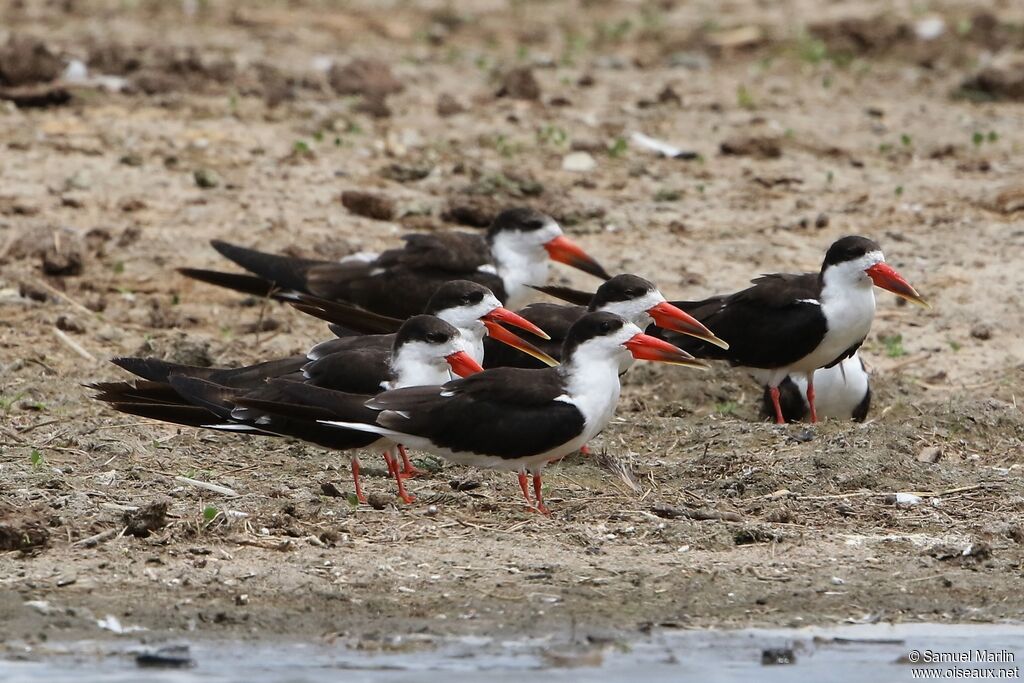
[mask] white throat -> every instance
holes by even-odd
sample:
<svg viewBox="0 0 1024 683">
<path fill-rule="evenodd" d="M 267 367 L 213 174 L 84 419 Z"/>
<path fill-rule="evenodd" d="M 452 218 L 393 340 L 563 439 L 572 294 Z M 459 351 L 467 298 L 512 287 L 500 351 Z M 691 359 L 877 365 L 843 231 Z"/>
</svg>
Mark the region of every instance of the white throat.
<svg viewBox="0 0 1024 683">
<path fill-rule="evenodd" d="M 484 355 L 484 344 L 483 340 L 487 333 L 486 327 L 480 320 L 476 320 L 466 326 L 458 328 L 466 347 L 466 353 L 470 355 L 477 363 L 482 364 Z"/>
<path fill-rule="evenodd" d="M 435 356 L 428 358 L 420 347 L 425 345 L 419 342 L 413 342 L 402 346 L 397 354 L 393 355 L 390 363 L 393 379 L 387 382 L 382 383 L 382 389 L 396 389 L 409 386 L 420 386 L 444 384 L 451 379 L 450 367 L 444 357 Z"/>
<path fill-rule="evenodd" d="M 502 279 L 506 294 L 505 306 L 514 310 L 528 303 L 532 291 L 526 286 L 546 284 L 549 270 L 549 257 L 543 245 L 563 234 L 557 223 L 551 222 L 538 230 L 528 231 L 507 230 L 497 233 L 491 240 L 490 246 L 493 260 L 497 273 Z"/>
<path fill-rule="evenodd" d="M 533 284 L 541 285 L 547 282 L 549 270 L 548 256 L 542 246 L 527 250 L 523 250 L 521 245 L 512 245 L 504 234 L 499 234 L 492 243 L 492 252 L 497 272 L 502 279 L 506 294 L 506 307 L 514 310 L 520 308 L 528 303 L 532 292 L 527 285 Z"/>
<path fill-rule="evenodd" d="M 871 252 L 860 259 L 832 266 L 825 270 L 820 298 L 820 304 L 827 323 L 826 335 L 816 349 L 791 369 L 806 372 L 822 367 L 832 362 L 848 349 L 864 340 L 870 330 L 875 311 L 875 298 L 872 281 L 864 269 L 883 260 L 881 252 Z"/>
</svg>

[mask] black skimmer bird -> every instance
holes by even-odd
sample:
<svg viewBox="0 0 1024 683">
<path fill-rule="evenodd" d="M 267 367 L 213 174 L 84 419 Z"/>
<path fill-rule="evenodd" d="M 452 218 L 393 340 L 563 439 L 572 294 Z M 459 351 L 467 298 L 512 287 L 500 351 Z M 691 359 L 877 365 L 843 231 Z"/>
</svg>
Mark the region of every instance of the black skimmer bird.
<svg viewBox="0 0 1024 683">
<path fill-rule="evenodd" d="M 489 323 L 486 330 L 479 326 L 473 339 L 481 342 L 482 355 L 475 358 L 487 368 L 500 367 L 542 368 L 556 363 L 566 336 L 573 323 L 588 312 L 604 311 L 614 313 L 643 328 L 654 325 L 721 345 L 726 345 L 696 319 L 668 302 L 652 282 L 635 275 L 623 274 L 610 278 L 593 294 L 558 286 L 535 286 L 536 290 L 573 302 L 584 301 L 583 305 L 537 303 L 526 306 L 514 314 L 503 310 L 499 319 L 527 331 L 532 339 L 528 343 L 518 338 L 506 339 L 508 332 L 500 330 L 494 322 Z M 367 312 L 355 306 L 300 295 L 294 307 L 330 322 L 332 331 L 347 340 L 349 334 L 374 334 L 401 325 L 401 320 Z M 446 313 L 436 301 L 446 289 L 456 283 L 448 283 L 441 288 L 428 305 L 428 311 L 462 328 L 462 324 Z M 324 343 L 336 349 L 346 341 L 332 340 Z M 460 294 L 442 299 L 461 300 Z M 527 325 L 544 330 L 541 335 Z M 506 345 L 516 350 L 510 352 L 500 347 Z M 490 330 L 489 338 L 483 337 Z"/>
<path fill-rule="evenodd" d="M 549 340 L 531 339 L 530 343 L 554 358 L 559 358 L 562 344 L 574 322 L 589 312 L 611 312 L 644 329 L 652 325 L 728 348 L 727 344 L 716 336 L 698 320 L 669 302 L 653 283 L 641 277 L 630 274 L 620 274 L 609 279 L 592 294 L 557 286 L 535 286 L 536 290 L 570 301 L 574 304 L 533 303 L 517 311 L 521 317 L 542 328 L 550 336 Z M 507 350 L 485 340 L 484 367 L 541 367 L 531 358 L 516 350 Z M 624 361 L 623 373 L 633 361 L 627 355 Z"/>
<path fill-rule="evenodd" d="M 858 236 L 847 236 L 836 241 L 828 249 L 819 272 L 800 274 L 768 274 L 753 280 L 753 286 L 733 294 L 716 296 L 699 301 L 672 302 L 712 329 L 730 345 L 725 349 L 691 338 L 669 333 L 663 336 L 700 358 L 725 360 L 736 366 L 763 370 L 777 423 L 785 423 L 778 386 L 791 373 L 806 377 L 806 393 L 811 422 L 816 422 L 815 370 L 836 365 L 856 352 L 869 332 L 875 312 L 874 285 L 912 302 L 927 306 L 926 302 L 898 272 L 886 263 L 880 246 L 872 240 Z"/>
<path fill-rule="evenodd" d="M 377 254 L 361 253 L 336 262 L 274 255 L 216 240 L 211 243 L 222 255 L 249 271 L 251 275 L 195 269 L 180 269 L 182 273 L 192 278 L 256 295 L 287 299 L 296 293 L 306 293 L 326 299 L 351 303 L 371 311 L 403 319 L 423 311 L 429 299 L 441 284 L 453 279 L 466 279 L 485 285 L 506 305 L 513 308 L 523 305 L 530 292 L 528 285 L 547 282 L 549 259 L 564 263 L 604 279 L 609 277 L 602 267 L 580 247 L 565 236 L 557 222 L 549 216 L 529 208 L 512 208 L 499 213 L 485 235 L 457 232 L 406 235 L 404 246 Z"/>
<path fill-rule="evenodd" d="M 509 345 L 546 366 L 555 365 L 557 361 L 535 346 L 504 328 L 502 324 L 517 326 L 541 341 L 549 339 L 547 333 L 528 320 L 505 308 L 489 289 L 477 283 L 464 280 L 454 280 L 441 285 L 429 299 L 424 313 L 436 316 L 458 328 L 466 341 L 468 354 L 480 364 L 484 359 L 484 338 Z M 292 305 L 302 311 L 331 323 L 331 329 L 338 337 L 315 346 L 310 353 L 311 358 L 350 348 L 365 348 L 371 346 L 389 348 L 393 345 L 394 334 L 403 324 L 402 320 L 370 312 L 349 304 L 335 302 L 299 293 Z"/>
<path fill-rule="evenodd" d="M 859 352 L 831 367 L 819 369 L 814 373 L 814 392 L 817 417 L 863 422 L 868 415 L 872 397 L 869 374 Z M 798 422 L 808 418 L 811 410 L 806 398 L 807 381 L 805 377 L 798 375 L 789 375 L 779 384 L 780 404 L 784 419 L 788 422 Z M 776 418 L 769 387 L 765 384 L 762 405 L 762 416 L 772 419 Z M 756 371 L 754 376 L 764 383 L 764 376 L 759 377 Z"/>
<path fill-rule="evenodd" d="M 361 405 L 381 390 L 448 381 L 450 370 L 462 377 L 483 370 L 466 351 L 466 342 L 457 328 L 433 316 L 421 315 L 408 319 L 394 336 L 393 349 L 367 348 L 346 349 L 311 360 L 301 356 L 235 369 L 198 368 L 143 358 L 117 358 L 112 362 L 142 378 L 133 382 L 112 382 L 90 385 L 100 392 L 95 398 L 111 403 L 118 411 L 183 425 L 272 436 L 292 436 L 332 449 L 347 450 L 383 445 L 389 472 L 396 479 L 402 500 L 412 502 L 402 483 L 402 471 L 389 449 L 398 445 L 366 432 L 340 430 L 259 410 L 261 403 L 283 398 L 267 380 L 285 380 L 309 387 L 326 387 L 335 392 L 344 391 L 370 421 L 377 415 Z M 352 455 L 351 466 L 358 501 L 366 502 L 359 479 L 359 457 Z"/>
<path fill-rule="evenodd" d="M 378 412 L 370 422 L 349 411 L 351 403 L 346 395 L 316 389 L 316 398 L 303 385 L 277 381 L 273 384 L 289 397 L 281 409 L 291 416 L 302 416 L 293 406 L 307 400 L 319 410 L 329 406 L 331 394 L 337 395 L 335 418 L 312 417 L 318 424 L 370 432 L 430 452 L 457 463 L 517 472 L 521 489 L 529 504 L 539 511 L 547 513 L 543 500 L 541 475 L 544 464 L 573 452 L 602 431 L 612 418 L 620 393 L 619 374 L 623 356 L 702 368 L 706 365 L 669 343 L 643 333 L 639 327 L 612 313 L 588 313 L 574 323 L 563 344 L 561 365 L 542 369 L 498 368 L 439 385 L 411 387 L 384 392 L 362 405 Z M 530 500 L 526 473 L 533 473 L 534 502 Z"/>
</svg>

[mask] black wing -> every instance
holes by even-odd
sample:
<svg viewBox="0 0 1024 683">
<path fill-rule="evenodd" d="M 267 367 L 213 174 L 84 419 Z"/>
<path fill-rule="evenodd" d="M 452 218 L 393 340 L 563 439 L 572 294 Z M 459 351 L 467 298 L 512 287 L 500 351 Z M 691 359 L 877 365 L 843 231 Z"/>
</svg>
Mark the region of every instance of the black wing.
<svg viewBox="0 0 1024 683">
<path fill-rule="evenodd" d="M 531 285 L 532 288 L 553 297 L 575 305 L 584 307 L 588 306 L 594 295 L 594 293 L 575 289 L 563 286 L 549 286 Z"/>
<path fill-rule="evenodd" d="M 289 289 L 306 293 L 311 270 L 319 268 L 340 265 L 327 261 L 299 258 L 267 253 L 214 239 L 211 244 L 221 255 L 237 264 L 246 270 L 283 289 Z M 361 267 L 365 268 L 365 264 L 359 263 Z"/>
<path fill-rule="evenodd" d="M 200 379 L 172 376 L 170 383 L 178 393 L 190 403 L 205 408 L 220 417 L 224 423 L 241 425 L 260 435 L 294 437 L 328 448 L 342 450 L 365 447 L 380 438 L 376 435 L 319 424 L 316 420 L 330 417 L 330 411 L 311 409 L 308 405 L 295 410 L 292 405 L 283 400 L 279 388 L 280 384 L 299 384 L 282 380 L 276 380 L 256 390 L 248 391 L 228 389 Z M 354 408 L 362 408 L 359 400 L 352 400 Z"/>
<path fill-rule="evenodd" d="M 477 234 L 462 232 L 443 232 L 427 234 L 421 233 L 408 234 L 403 237 L 405 244 L 403 248 L 389 250 L 382 253 L 375 264 L 378 267 L 388 268 L 399 266 L 415 270 L 439 270 L 451 273 L 470 273 L 492 262 L 489 246 L 484 238 Z"/>
<path fill-rule="evenodd" d="M 390 353 L 395 341 L 395 334 L 375 334 L 373 335 L 363 335 L 343 336 L 321 342 L 312 347 L 306 356 L 311 360 L 318 360 L 335 353 L 346 352 L 359 349 L 372 349 L 379 352 L 384 351 Z"/>
<path fill-rule="evenodd" d="M 403 319 L 382 315 L 347 303 L 334 301 L 310 295 L 300 294 L 292 306 L 303 312 L 338 326 L 347 331 L 364 334 L 388 334 L 397 332 L 404 321 Z"/>
<path fill-rule="evenodd" d="M 306 363 L 302 368 L 306 384 L 351 393 L 373 395 L 382 390 L 382 383 L 389 379 L 391 351 L 389 347 L 358 346 L 353 348 L 328 354 Z"/>
<path fill-rule="evenodd" d="M 365 277 L 346 281 L 343 288 L 332 289 L 325 284 L 316 286 L 314 293 L 325 298 L 343 300 L 380 314 L 403 320 L 424 311 L 432 295 L 444 284 L 454 279 L 469 280 L 488 287 L 500 301 L 507 299 L 502 279 L 495 274 L 478 270 L 457 272 L 436 268 L 413 268 L 401 265 L 382 270 L 376 270 Z"/>
<path fill-rule="evenodd" d="M 765 275 L 753 281 L 753 286 L 731 295 L 713 297 L 699 301 L 678 301 L 672 303 L 695 317 L 731 346 L 727 350 L 693 338 L 652 328 L 647 332 L 659 335 L 698 357 L 727 360 L 735 365 L 758 368 L 782 367 L 803 358 L 814 350 L 827 331 L 826 320 L 817 301 L 820 290 L 816 274 L 782 274 Z"/>
<path fill-rule="evenodd" d="M 183 365 L 152 358 L 140 358 L 120 357 L 112 359 L 113 363 L 133 374 L 152 382 L 167 383 L 171 374 L 207 379 L 217 384 L 237 388 L 256 387 L 269 378 L 287 376 L 298 372 L 309 360 L 304 356 L 295 356 L 233 369 L 211 368 Z"/>
<path fill-rule="evenodd" d="M 571 440 L 580 434 L 584 425 L 584 417 L 574 405 L 556 399 L 564 392 L 558 371 L 553 368 L 534 370 L 499 368 L 447 383 L 442 387 L 413 387 L 382 393 L 367 403 L 373 408 L 385 410 L 378 418 L 378 424 L 397 431 L 427 438 L 436 445 L 456 452 L 473 453 L 513 459 L 545 453 Z"/>
</svg>

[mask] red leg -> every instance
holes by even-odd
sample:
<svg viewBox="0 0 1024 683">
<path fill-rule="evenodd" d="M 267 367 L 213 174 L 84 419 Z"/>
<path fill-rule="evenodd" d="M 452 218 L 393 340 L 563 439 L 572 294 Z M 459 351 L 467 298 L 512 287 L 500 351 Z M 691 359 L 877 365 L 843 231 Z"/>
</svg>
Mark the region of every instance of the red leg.
<svg viewBox="0 0 1024 683">
<path fill-rule="evenodd" d="M 353 457 L 351 460 L 351 469 L 354 482 L 356 495 L 358 502 L 366 504 L 367 500 L 362 489 L 360 479 L 360 464 L 357 457 Z"/>
<path fill-rule="evenodd" d="M 770 386 L 769 391 L 773 406 L 775 411 L 777 424 L 785 424 L 785 420 L 782 412 L 780 400 L 780 391 L 777 386 Z"/>
<path fill-rule="evenodd" d="M 588 445 L 589 444 L 585 444 L 580 447 L 579 451 L 583 456 L 588 457 L 592 454 L 592 452 Z"/>
<path fill-rule="evenodd" d="M 411 462 L 406 449 L 403 445 L 400 444 L 397 446 L 403 462 L 403 467 L 400 473 L 402 477 L 414 477 L 424 473 L 415 467 Z"/>
<path fill-rule="evenodd" d="M 389 471 L 395 479 L 397 483 L 399 497 L 407 504 L 411 504 L 415 499 L 405 489 L 398 463 L 392 457 L 389 451 L 384 451 L 384 457 L 388 464 Z"/>
<path fill-rule="evenodd" d="M 533 509 L 533 503 L 530 497 L 527 473 L 521 470 L 518 474 L 518 483 L 527 502 L 528 508 Z"/>
<path fill-rule="evenodd" d="M 807 387 L 806 394 L 809 406 L 811 423 L 817 423 L 817 418 L 815 402 L 815 395 L 813 383 L 813 378 L 814 374 L 812 371 L 807 377 Z"/>
<path fill-rule="evenodd" d="M 383 454 L 386 464 L 388 476 L 392 477 L 396 476 L 395 469 L 395 462 L 391 457 L 389 452 L 386 450 Z"/>
<path fill-rule="evenodd" d="M 546 515 L 550 515 L 550 511 L 543 502 L 541 473 L 538 471 L 533 474 L 533 484 L 535 499 L 535 507 L 538 512 Z"/>
</svg>

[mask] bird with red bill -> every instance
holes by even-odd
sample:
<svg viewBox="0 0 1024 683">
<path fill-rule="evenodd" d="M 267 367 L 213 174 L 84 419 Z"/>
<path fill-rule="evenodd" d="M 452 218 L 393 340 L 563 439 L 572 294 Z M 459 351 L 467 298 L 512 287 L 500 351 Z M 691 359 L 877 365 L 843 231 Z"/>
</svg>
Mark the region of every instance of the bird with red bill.
<svg viewBox="0 0 1024 683">
<path fill-rule="evenodd" d="M 518 310 L 519 315 L 544 329 L 550 338 L 546 340 L 525 334 L 530 343 L 554 358 L 560 357 L 562 344 L 572 324 L 588 312 L 606 311 L 617 314 L 644 329 L 654 325 L 724 347 L 728 345 L 694 317 L 669 302 L 652 282 L 634 274 L 619 274 L 607 280 L 593 294 L 558 286 L 534 286 L 536 290 L 570 301 L 574 304 L 535 303 Z M 504 348 L 485 340 L 484 366 L 488 368 L 497 367 L 542 367 L 531 358 L 508 348 Z M 632 361 L 628 356 L 624 361 L 622 371 L 627 370 Z"/>
<path fill-rule="evenodd" d="M 300 438 L 334 450 L 353 451 L 350 459 L 356 497 L 361 502 L 367 502 L 360 481 L 360 462 L 355 449 L 381 447 L 389 474 L 395 478 L 400 498 L 407 503 L 414 501 L 404 487 L 403 476 L 393 448 L 407 458 L 401 444 L 362 432 L 331 429 L 284 414 L 272 414 L 260 409 L 264 403 L 280 401 L 282 394 L 274 388 L 274 380 L 305 387 L 310 391 L 322 389 L 346 396 L 347 404 L 357 409 L 380 390 L 448 381 L 451 372 L 463 378 L 483 370 L 466 348 L 466 341 L 457 328 L 434 316 L 422 315 L 408 319 L 394 336 L 391 349 L 367 347 L 337 351 L 316 357 L 298 356 L 235 369 L 206 368 L 181 365 L 150 358 L 116 358 L 114 363 L 139 377 L 135 382 L 109 382 L 92 385 L 99 392 L 95 398 L 111 404 L 115 410 L 161 421 L 228 432 Z"/>
<path fill-rule="evenodd" d="M 678 347 L 644 333 L 638 326 L 612 313 L 598 312 L 584 315 L 573 324 L 564 342 L 560 366 L 540 369 L 497 368 L 439 385 L 410 387 L 384 392 L 364 404 L 376 413 L 373 420 L 365 420 L 362 413 L 340 411 L 331 419 L 309 414 L 317 424 L 381 435 L 461 464 L 516 472 L 529 506 L 538 511 L 548 513 L 542 494 L 542 470 L 546 463 L 575 451 L 603 430 L 612 419 L 620 393 L 619 370 L 624 356 L 703 369 L 706 365 Z M 288 398 L 283 402 L 293 407 L 309 399 L 301 385 L 277 383 Z M 528 473 L 533 475 L 534 499 L 530 500 L 525 480 Z"/>
<path fill-rule="evenodd" d="M 697 301 L 678 301 L 673 303 L 713 329 L 729 346 L 724 348 L 672 333 L 660 335 L 701 358 L 726 360 L 733 365 L 755 370 L 766 383 L 777 423 L 785 423 L 785 417 L 780 402 L 779 385 L 790 373 L 806 377 L 806 394 L 811 422 L 818 421 L 815 401 L 814 374 L 818 369 L 836 366 L 856 353 L 870 330 L 876 307 L 874 287 L 878 287 L 926 308 L 927 302 L 907 280 L 888 264 L 878 243 L 862 236 L 848 236 L 835 241 L 827 251 L 819 271 L 799 274 L 768 274 L 753 280 L 753 286 L 732 294 L 720 295 Z"/>
<path fill-rule="evenodd" d="M 566 236 L 554 218 L 528 207 L 515 207 L 498 213 L 484 235 L 465 232 L 416 233 L 403 236 L 404 245 L 377 253 L 363 252 L 335 261 L 278 255 L 217 240 L 210 243 L 220 254 L 249 272 L 236 273 L 190 268 L 180 269 L 181 274 L 201 281 L 258 296 L 293 302 L 301 295 L 310 295 L 333 302 L 344 302 L 378 314 L 403 319 L 424 311 L 432 295 L 445 283 L 457 279 L 473 281 L 488 288 L 504 305 L 514 309 L 526 304 L 530 284 L 547 282 L 551 261 L 563 263 L 605 280 L 610 276 L 592 256 Z"/>
</svg>

